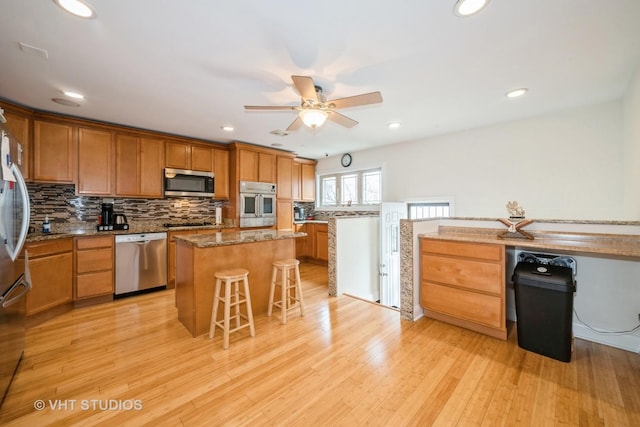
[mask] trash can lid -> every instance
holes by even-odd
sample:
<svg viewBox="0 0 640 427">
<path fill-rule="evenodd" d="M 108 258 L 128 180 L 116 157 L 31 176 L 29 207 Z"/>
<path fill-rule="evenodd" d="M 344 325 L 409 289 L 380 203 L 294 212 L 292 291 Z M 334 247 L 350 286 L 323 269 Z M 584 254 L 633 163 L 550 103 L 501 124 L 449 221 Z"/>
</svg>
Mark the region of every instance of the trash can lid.
<svg viewBox="0 0 640 427">
<path fill-rule="evenodd" d="M 516 266 L 512 279 L 514 284 L 530 286 L 565 292 L 576 292 L 576 287 L 573 278 L 573 270 L 569 267 L 559 266 L 525 262 L 519 262 Z"/>
</svg>

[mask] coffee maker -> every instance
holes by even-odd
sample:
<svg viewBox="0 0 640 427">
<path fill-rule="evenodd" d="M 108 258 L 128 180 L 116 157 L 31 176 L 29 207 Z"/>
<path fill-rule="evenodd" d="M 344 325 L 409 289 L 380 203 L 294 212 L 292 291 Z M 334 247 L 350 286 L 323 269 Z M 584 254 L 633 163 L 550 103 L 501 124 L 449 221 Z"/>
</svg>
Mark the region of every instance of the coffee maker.
<svg viewBox="0 0 640 427">
<path fill-rule="evenodd" d="M 113 230 L 113 221 L 114 217 L 113 210 L 113 203 L 102 203 L 101 208 L 101 212 L 99 217 L 98 226 L 98 231 L 104 231 Z"/>
<path fill-rule="evenodd" d="M 294 208 L 294 220 L 303 220 L 305 219 L 305 215 L 304 208 L 296 206 Z"/>
</svg>

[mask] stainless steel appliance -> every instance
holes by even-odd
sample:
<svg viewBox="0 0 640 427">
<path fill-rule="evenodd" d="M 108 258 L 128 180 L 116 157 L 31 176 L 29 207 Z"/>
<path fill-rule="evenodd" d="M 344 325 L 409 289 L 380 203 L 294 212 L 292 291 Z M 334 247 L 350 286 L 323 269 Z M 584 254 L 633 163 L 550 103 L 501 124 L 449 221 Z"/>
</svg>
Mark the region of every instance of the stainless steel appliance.
<svg viewBox="0 0 640 427">
<path fill-rule="evenodd" d="M 250 227 L 273 226 L 276 222 L 276 185 L 272 183 L 267 183 L 247 181 L 240 181 L 240 222 L 239 227 L 244 228 Z"/>
<path fill-rule="evenodd" d="M 185 197 L 192 196 L 214 198 L 214 182 L 215 177 L 213 173 L 209 172 L 187 170 L 168 168 L 164 168 L 164 196 L 181 196 Z"/>
<path fill-rule="evenodd" d="M 294 208 L 294 220 L 302 220 L 306 219 L 305 212 L 304 208 L 296 206 Z"/>
<path fill-rule="evenodd" d="M 25 250 L 24 258 L 19 256 L 25 241 L 29 226 L 30 206 L 26 185 L 18 167 L 21 163 L 21 144 L 14 139 L 3 124 L 4 120 L 0 111 L 0 128 L 2 147 L 0 177 L 0 402 L 1 406 L 22 356 L 24 348 L 24 336 L 25 296 L 31 288 L 28 263 L 28 255 Z"/>
<path fill-rule="evenodd" d="M 129 228 L 127 219 L 125 215 L 123 214 L 114 214 L 113 217 L 113 228 L 116 230 L 128 230 Z"/>
<path fill-rule="evenodd" d="M 115 296 L 121 296 L 157 288 L 166 288 L 167 278 L 167 232 L 120 235 L 115 236 L 115 253 L 116 257 L 115 264 L 116 273 L 115 284 Z"/>
</svg>

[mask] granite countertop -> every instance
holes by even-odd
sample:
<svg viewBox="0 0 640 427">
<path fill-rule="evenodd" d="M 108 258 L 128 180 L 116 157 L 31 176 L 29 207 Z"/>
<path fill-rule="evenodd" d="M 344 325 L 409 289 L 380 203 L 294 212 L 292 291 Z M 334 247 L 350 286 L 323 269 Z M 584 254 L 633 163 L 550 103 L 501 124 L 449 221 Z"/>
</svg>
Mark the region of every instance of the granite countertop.
<svg viewBox="0 0 640 427">
<path fill-rule="evenodd" d="M 530 231 L 535 240 L 529 240 L 517 234 L 508 234 L 503 238 L 497 237 L 505 230 L 470 227 L 456 227 L 440 226 L 438 232 L 420 234 L 419 237 L 447 240 L 470 242 L 500 244 L 507 246 L 516 246 L 522 248 L 528 248 L 545 250 L 556 250 L 566 252 L 587 253 L 631 257 L 640 257 L 640 236 L 636 235 L 593 233 Z"/>
<path fill-rule="evenodd" d="M 128 230 L 97 231 L 96 223 L 76 223 L 60 224 L 56 223 L 52 224 L 52 232 L 48 233 L 43 233 L 39 230 L 28 234 L 26 240 L 29 243 L 56 239 L 86 236 L 94 236 L 113 235 L 132 234 L 192 230 L 214 230 L 236 228 L 236 226 L 209 224 L 211 225 L 191 226 L 180 226 L 181 223 L 171 223 L 179 226 L 165 227 L 164 224 L 172 222 L 166 221 L 152 221 L 130 222 Z"/>
<path fill-rule="evenodd" d="M 220 246 L 234 245 L 246 243 L 304 237 L 308 234 L 303 232 L 283 231 L 266 229 L 264 230 L 256 230 L 232 232 L 190 235 L 185 235 L 175 236 L 174 239 L 181 241 L 198 248 L 204 248 Z"/>
</svg>

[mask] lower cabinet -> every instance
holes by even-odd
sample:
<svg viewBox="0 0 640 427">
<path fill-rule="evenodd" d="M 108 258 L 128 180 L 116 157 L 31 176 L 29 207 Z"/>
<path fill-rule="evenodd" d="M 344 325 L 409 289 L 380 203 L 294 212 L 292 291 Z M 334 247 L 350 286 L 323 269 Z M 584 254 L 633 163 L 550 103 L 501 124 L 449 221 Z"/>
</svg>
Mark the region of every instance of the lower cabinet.
<svg viewBox="0 0 640 427">
<path fill-rule="evenodd" d="M 59 239 L 46 242 L 36 242 L 27 244 L 26 249 L 29 255 L 29 266 L 32 282 L 32 288 L 26 295 L 26 315 L 30 316 L 73 301 L 73 239 L 68 239 Z"/>
<path fill-rule="evenodd" d="M 305 223 L 303 224 L 295 224 L 295 230 L 307 233 L 306 237 L 296 239 L 296 257 L 301 258 L 307 261 L 325 264 L 328 262 L 328 225 L 321 223 Z"/>
<path fill-rule="evenodd" d="M 420 242 L 420 302 L 425 311 L 425 316 L 437 319 L 503 339 L 507 339 L 505 299 L 505 251 L 503 245 L 457 242 L 436 239 L 422 238 Z"/>
<path fill-rule="evenodd" d="M 94 297 L 114 294 L 114 240 L 112 235 L 108 236 L 84 237 L 75 238 L 75 277 L 74 300 L 79 300 Z"/>
</svg>

